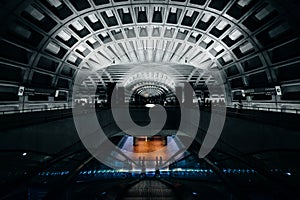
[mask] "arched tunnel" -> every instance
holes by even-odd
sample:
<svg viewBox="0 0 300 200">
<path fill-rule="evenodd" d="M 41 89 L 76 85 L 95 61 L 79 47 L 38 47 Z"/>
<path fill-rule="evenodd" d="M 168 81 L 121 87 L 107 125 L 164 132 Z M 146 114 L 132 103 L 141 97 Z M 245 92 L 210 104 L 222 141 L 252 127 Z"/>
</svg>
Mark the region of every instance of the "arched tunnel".
<svg viewBox="0 0 300 200">
<path fill-rule="evenodd" d="M 28 200 L 55 199 L 67 200 L 72 199 L 178 199 L 299 199 L 300 157 L 299 115 L 300 111 L 300 16 L 300 2 L 295 0 L 13 0 L 0 0 L 0 156 L 1 160 L 0 171 L 1 182 L 0 199 L 24 199 Z"/>
</svg>

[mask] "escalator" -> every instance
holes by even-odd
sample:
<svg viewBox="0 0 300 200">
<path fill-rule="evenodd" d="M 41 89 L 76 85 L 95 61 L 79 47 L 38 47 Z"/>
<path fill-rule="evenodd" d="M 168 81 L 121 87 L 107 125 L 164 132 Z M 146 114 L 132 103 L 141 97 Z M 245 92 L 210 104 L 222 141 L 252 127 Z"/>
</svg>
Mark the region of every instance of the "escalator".
<svg viewBox="0 0 300 200">
<path fill-rule="evenodd" d="M 175 194 L 172 188 L 161 182 L 157 180 L 147 180 L 147 179 L 141 181 L 127 190 L 121 199 L 124 200 L 176 200 L 179 198 L 176 198 Z"/>
</svg>

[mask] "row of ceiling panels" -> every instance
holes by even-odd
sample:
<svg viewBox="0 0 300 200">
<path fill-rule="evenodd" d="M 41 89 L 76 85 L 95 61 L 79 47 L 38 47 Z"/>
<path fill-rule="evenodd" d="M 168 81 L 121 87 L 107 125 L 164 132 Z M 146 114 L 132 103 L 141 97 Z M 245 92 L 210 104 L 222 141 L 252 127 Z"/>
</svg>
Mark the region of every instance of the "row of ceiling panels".
<svg viewBox="0 0 300 200">
<path fill-rule="evenodd" d="M 130 40 L 130 33 L 135 34 L 135 37 L 159 37 L 187 41 L 194 45 L 198 45 L 203 48 L 207 48 L 211 55 L 215 56 L 219 62 L 219 68 L 224 68 L 227 76 L 233 79 L 242 76 L 258 72 L 266 73 L 267 81 L 272 80 L 270 73 L 265 71 L 267 66 L 274 65 L 277 71 L 277 66 L 299 58 L 298 51 L 293 54 L 281 55 L 281 52 L 289 52 L 297 47 L 299 40 L 293 40 L 295 35 L 289 25 L 279 15 L 279 11 L 267 3 L 248 0 L 230 1 L 198 1 L 192 0 L 188 2 L 184 1 L 170 1 L 171 6 L 164 1 L 131 1 L 132 5 L 128 5 L 129 1 L 110 2 L 106 1 L 69 1 L 63 2 L 55 0 L 37 1 L 31 4 L 22 6 L 16 13 L 20 18 L 12 20 L 14 24 L 8 30 L 10 34 L 5 36 L 9 42 L 1 41 L 1 47 L 12 51 L 1 51 L 1 57 L 5 57 L 5 62 L 13 62 L 18 69 L 13 71 L 23 70 L 30 66 L 34 67 L 34 72 L 29 73 L 28 80 L 36 74 L 48 73 L 51 77 L 58 75 L 62 77 L 52 79 L 52 87 L 59 78 L 71 80 L 80 64 L 94 50 L 106 44 L 123 40 Z M 266 51 L 265 55 L 254 56 L 260 50 Z M 11 58 L 11 52 L 18 52 L 20 56 Z M 37 56 L 36 51 L 41 52 L 42 56 Z M 44 62 L 49 64 L 42 66 L 38 64 Z M 52 38 L 47 42 L 48 35 Z M 95 8 L 100 10 L 91 12 Z M 254 36 L 253 40 L 248 36 Z M 242 86 L 246 82 L 244 78 Z M 81 40 L 86 42 L 81 44 Z M 222 12 L 223 17 L 219 16 Z"/>
<path fill-rule="evenodd" d="M 135 74 L 131 74 L 130 71 L 135 68 L 129 65 L 114 65 L 107 68 L 100 70 L 95 74 L 90 76 L 88 79 L 83 82 L 83 85 L 87 86 L 92 87 L 95 85 L 101 86 L 106 85 L 110 82 L 114 82 L 118 83 L 122 85 L 124 84 L 124 82 L 128 81 L 128 77 L 131 77 Z M 204 73 L 203 70 L 192 67 L 194 66 L 186 65 L 176 65 L 171 67 L 176 71 L 168 73 L 171 77 L 175 78 L 177 82 L 189 82 L 194 85 L 198 85 L 211 84 L 215 83 L 215 82 L 214 78 Z"/>
</svg>

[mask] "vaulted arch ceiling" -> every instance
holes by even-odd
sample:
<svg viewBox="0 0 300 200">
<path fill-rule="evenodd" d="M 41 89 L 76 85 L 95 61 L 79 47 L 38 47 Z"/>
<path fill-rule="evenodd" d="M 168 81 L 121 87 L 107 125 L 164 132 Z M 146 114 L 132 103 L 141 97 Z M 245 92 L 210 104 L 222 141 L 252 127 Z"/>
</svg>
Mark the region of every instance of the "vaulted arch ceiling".
<svg viewBox="0 0 300 200">
<path fill-rule="evenodd" d="M 14 74 L 10 76 L 1 75 L 1 83 L 11 85 L 30 84 L 38 87 L 61 88 L 71 90 L 74 77 L 82 71 L 98 69 L 101 73 L 90 76 L 85 85 L 105 84 L 111 82 L 122 80 L 130 68 L 129 64 L 144 63 L 166 63 L 176 65 L 188 82 L 198 85 L 203 81 L 207 83 L 206 71 L 218 70 L 222 72 L 224 82 L 231 88 L 251 88 L 279 84 L 289 86 L 298 85 L 299 75 L 298 67 L 300 52 L 298 51 L 299 39 L 297 21 L 286 13 L 286 8 L 276 1 L 267 0 L 263 1 L 245 0 L 159 0 L 149 0 L 145 1 L 131 0 L 85 0 L 79 1 L 71 0 L 67 1 L 55 0 L 29 0 L 27 1 L 3 2 L 0 10 L 7 14 L 4 19 L 2 14 L 1 43 L 1 68 L 4 74 Z M 287 75 L 286 71 L 293 75 Z"/>
</svg>

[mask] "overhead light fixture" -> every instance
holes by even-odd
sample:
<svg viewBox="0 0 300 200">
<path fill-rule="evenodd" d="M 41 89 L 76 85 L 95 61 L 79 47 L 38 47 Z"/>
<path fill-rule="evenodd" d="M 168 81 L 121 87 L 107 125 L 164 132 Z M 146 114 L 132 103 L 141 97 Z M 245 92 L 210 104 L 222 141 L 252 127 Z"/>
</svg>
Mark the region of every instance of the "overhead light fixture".
<svg viewBox="0 0 300 200">
<path fill-rule="evenodd" d="M 225 21 L 220 21 L 216 27 L 218 30 L 222 30 L 229 24 Z"/>
<path fill-rule="evenodd" d="M 192 16 L 194 12 L 193 10 L 188 10 L 186 14 L 186 16 L 191 17 L 192 17 Z"/>
<path fill-rule="evenodd" d="M 28 13 L 37 20 L 40 21 L 44 19 L 45 18 L 45 14 L 44 16 L 40 11 L 33 7 L 34 6 L 28 5 L 30 6 L 26 7 L 25 11 Z"/>
<path fill-rule="evenodd" d="M 217 45 L 219 46 L 214 47 L 215 51 L 218 52 L 222 51 L 223 49 L 222 45 Z"/>
<path fill-rule="evenodd" d="M 250 51 L 254 48 L 252 44 L 249 42 L 246 43 L 239 47 L 239 48 L 242 54 L 243 53 L 244 54 Z"/>
<path fill-rule="evenodd" d="M 206 13 L 202 16 L 201 21 L 204 21 L 202 22 L 207 23 L 211 18 L 212 17 L 211 14 L 207 13 Z"/>
<path fill-rule="evenodd" d="M 88 15 L 89 20 L 93 23 L 95 23 L 99 20 L 98 19 L 95 14 L 90 14 L 92 15 Z"/>
<path fill-rule="evenodd" d="M 212 40 L 210 38 L 206 37 L 203 41 L 204 43 L 209 44 Z"/>
<path fill-rule="evenodd" d="M 58 54 L 60 50 L 60 46 L 55 43 L 51 42 L 46 46 L 46 50 L 47 50 L 55 54 Z"/>
<path fill-rule="evenodd" d="M 230 55 L 231 54 L 226 53 L 228 54 L 226 54 L 222 57 L 225 63 L 232 61 L 232 59 Z"/>
<path fill-rule="evenodd" d="M 84 29 L 84 26 L 78 21 L 74 21 L 72 24 L 73 27 L 78 31 L 80 31 Z"/>
<path fill-rule="evenodd" d="M 102 32 L 100 33 L 103 38 L 104 38 L 108 36 L 108 33 L 106 32 Z"/>
<path fill-rule="evenodd" d="M 192 35 L 194 38 L 198 37 L 199 35 L 199 33 L 197 32 L 193 32 Z"/>
<path fill-rule="evenodd" d="M 95 44 L 97 42 L 95 38 L 92 37 L 87 40 L 92 44 Z"/>
<path fill-rule="evenodd" d="M 114 16 L 113 12 L 111 11 L 113 10 L 108 10 L 106 11 L 105 11 L 108 18 L 109 16 L 109 18 Z"/>
<path fill-rule="evenodd" d="M 72 54 L 71 54 L 68 59 L 71 63 L 75 63 L 77 59 L 77 56 L 76 56 Z"/>
<path fill-rule="evenodd" d="M 156 107 L 155 106 L 155 104 L 146 104 L 145 107 L 150 108 Z"/>
<path fill-rule="evenodd" d="M 261 20 L 268 16 L 274 9 L 272 6 L 269 5 L 267 6 L 258 12 L 255 16 L 258 20 Z"/>
<path fill-rule="evenodd" d="M 26 28 L 22 26 L 16 26 L 15 29 L 14 29 L 17 34 L 27 39 L 28 39 L 30 38 L 32 34 L 31 31 Z"/>
<path fill-rule="evenodd" d="M 124 7 L 123 9 L 123 13 L 130 13 L 129 8 L 128 7 Z"/>
<path fill-rule="evenodd" d="M 63 4 L 58 0 L 47 0 L 50 4 L 56 8 L 57 8 Z"/>
<path fill-rule="evenodd" d="M 288 30 L 289 28 L 288 24 L 282 24 L 278 26 L 268 32 L 268 33 L 271 38 L 274 38 Z"/>
<path fill-rule="evenodd" d="M 62 31 L 58 33 L 58 36 L 65 41 L 67 41 L 71 39 L 71 35 L 64 30 L 62 30 Z"/>
<path fill-rule="evenodd" d="M 242 33 L 238 30 L 237 29 L 235 30 L 234 31 L 230 33 L 229 38 L 234 41 L 240 37 L 241 35 L 242 37 Z"/>
<path fill-rule="evenodd" d="M 241 6 L 241 7 L 245 7 L 245 6 L 249 5 L 252 0 L 240 0 L 240 2 L 239 0 L 237 4 Z"/>
<path fill-rule="evenodd" d="M 77 48 L 77 50 L 83 53 L 86 49 L 87 48 L 82 45 L 79 45 Z"/>
<path fill-rule="evenodd" d="M 28 154 L 25 152 L 21 155 L 26 156 Z"/>
</svg>

